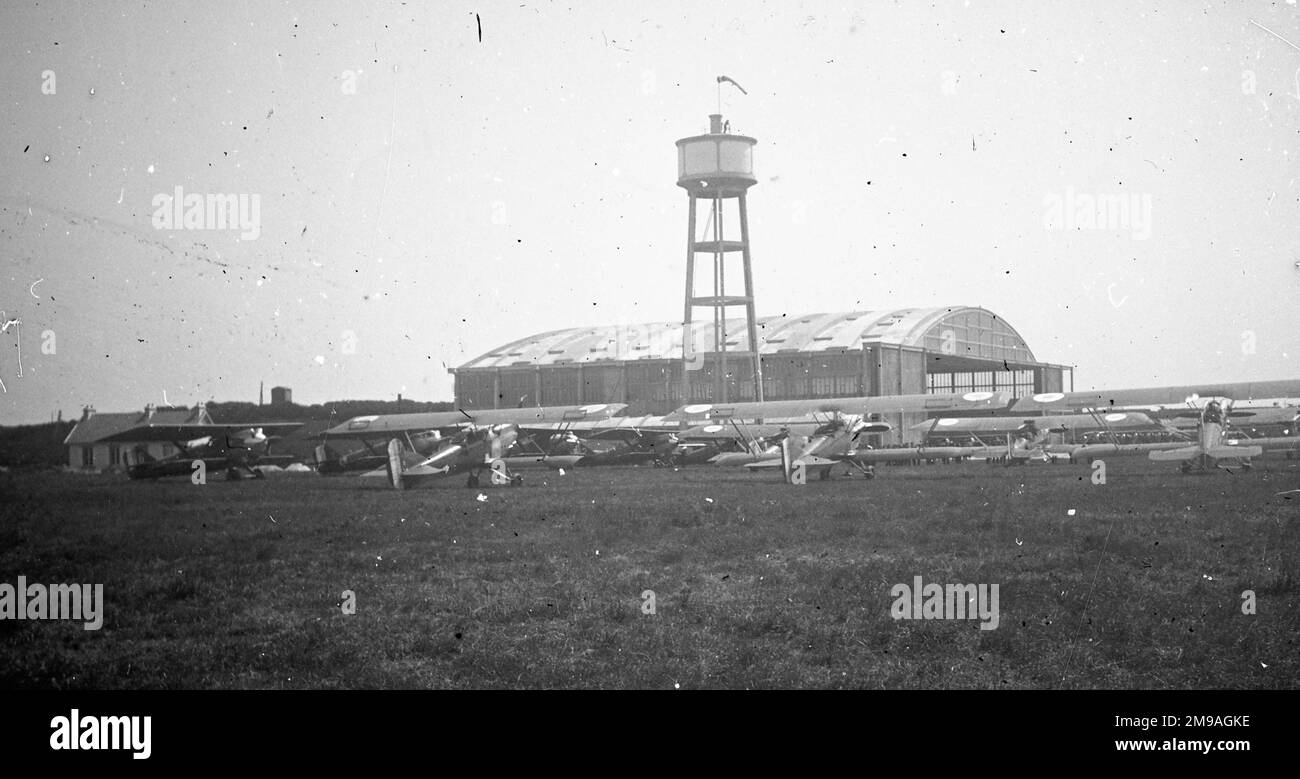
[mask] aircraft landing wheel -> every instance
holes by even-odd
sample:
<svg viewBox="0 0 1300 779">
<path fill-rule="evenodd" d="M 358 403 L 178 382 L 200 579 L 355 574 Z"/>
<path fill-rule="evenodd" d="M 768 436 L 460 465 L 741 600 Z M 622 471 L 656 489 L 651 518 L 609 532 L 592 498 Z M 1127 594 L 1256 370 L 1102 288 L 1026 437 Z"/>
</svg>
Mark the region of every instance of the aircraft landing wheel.
<svg viewBox="0 0 1300 779">
<path fill-rule="evenodd" d="M 510 477 L 510 486 L 514 487 L 521 486 L 523 477 L 519 474 L 515 474 Z"/>
<path fill-rule="evenodd" d="M 266 474 L 262 471 L 258 469 L 253 469 L 254 479 L 266 479 Z"/>
<path fill-rule="evenodd" d="M 1248 470 L 1252 469 L 1253 465 L 1252 461 L 1246 460 L 1241 461 L 1241 468 L 1244 470 Z"/>
<path fill-rule="evenodd" d="M 1179 468 L 1181 473 L 1185 474 L 1190 473 L 1191 469 L 1190 463 L 1185 462 L 1180 464 Z"/>
<path fill-rule="evenodd" d="M 477 473 L 472 473 L 468 476 L 466 486 L 469 488 L 475 488 L 479 486 L 479 477 Z"/>
<path fill-rule="evenodd" d="M 237 469 L 233 468 L 228 468 L 226 472 L 226 476 L 227 480 L 239 480 L 243 478 L 242 474 Z"/>
</svg>

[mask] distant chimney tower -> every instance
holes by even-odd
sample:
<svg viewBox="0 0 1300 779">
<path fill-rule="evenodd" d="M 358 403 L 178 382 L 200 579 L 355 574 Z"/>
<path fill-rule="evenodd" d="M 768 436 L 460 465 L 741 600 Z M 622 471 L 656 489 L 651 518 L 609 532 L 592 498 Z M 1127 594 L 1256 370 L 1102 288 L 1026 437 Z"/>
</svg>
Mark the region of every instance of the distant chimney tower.
<svg viewBox="0 0 1300 779">
<path fill-rule="evenodd" d="M 258 403 L 259 407 L 263 405 L 264 395 L 264 381 L 259 383 L 259 398 Z"/>
</svg>

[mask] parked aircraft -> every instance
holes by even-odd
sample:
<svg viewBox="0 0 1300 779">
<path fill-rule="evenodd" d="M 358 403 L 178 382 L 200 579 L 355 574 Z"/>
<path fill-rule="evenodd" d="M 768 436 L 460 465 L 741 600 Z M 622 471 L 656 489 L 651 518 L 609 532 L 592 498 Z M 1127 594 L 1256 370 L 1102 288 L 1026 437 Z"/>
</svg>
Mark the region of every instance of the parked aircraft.
<svg viewBox="0 0 1300 779">
<path fill-rule="evenodd" d="M 643 416 L 639 417 L 619 417 L 590 421 L 555 423 L 537 426 L 519 437 L 511 454 L 526 456 L 576 456 L 575 466 L 585 467 L 603 465 L 668 464 L 678 441 L 677 433 L 681 423 L 667 422 L 663 416 Z"/>
<path fill-rule="evenodd" d="M 847 398 L 783 400 L 719 404 L 703 403 L 685 405 L 669 414 L 667 420 L 683 420 L 696 424 L 712 421 L 734 419 L 773 424 L 809 422 L 816 414 L 836 413 L 858 415 L 869 418 L 898 413 L 990 415 L 1006 411 L 1014 399 L 1008 391 L 853 397 Z"/>
<path fill-rule="evenodd" d="M 602 465 L 668 464 L 673 451 L 680 441 L 674 432 L 623 428 L 600 431 L 585 436 L 579 432 L 573 434 L 578 440 L 580 458 L 575 464 L 582 467 Z"/>
<path fill-rule="evenodd" d="M 1289 459 L 1300 447 L 1300 438 L 1293 418 L 1291 425 L 1284 429 L 1287 437 L 1228 437 L 1232 418 L 1255 419 L 1258 413 L 1250 410 L 1233 410 L 1230 398 L 1226 406 L 1218 400 L 1210 399 L 1203 408 L 1196 408 L 1197 398 L 1187 398 L 1191 410 L 1184 409 L 1183 416 L 1196 419 L 1196 429 L 1191 436 L 1171 425 L 1167 427 L 1171 434 L 1183 436 L 1185 440 L 1144 443 L 1097 443 L 1073 448 L 1070 455 L 1077 461 L 1090 462 L 1095 459 L 1144 453 L 1154 461 L 1181 461 L 1180 471 L 1186 473 L 1196 470 L 1213 470 L 1220 460 L 1233 460 L 1248 469 L 1251 465 L 1251 458 L 1260 456 L 1267 451 L 1285 451 Z M 1273 415 L 1259 415 L 1271 419 Z"/>
<path fill-rule="evenodd" d="M 1165 428 L 1142 412 L 1110 412 L 1106 413 L 1084 413 L 1033 417 L 939 418 L 913 426 L 913 430 L 924 431 L 924 440 L 928 442 L 939 436 L 945 440 L 964 439 L 977 443 L 976 447 L 958 447 L 967 451 L 954 456 L 976 456 L 990 449 L 990 441 L 1006 442 L 999 457 L 1004 457 L 1007 464 L 1022 464 L 1031 459 L 1047 461 L 1057 458 L 1069 459 L 1082 443 L 1077 441 L 1080 436 L 1138 432 L 1164 432 Z"/>
<path fill-rule="evenodd" d="M 693 421 L 698 425 L 680 434 L 683 441 L 700 440 L 705 433 L 713 438 L 704 444 L 697 443 L 698 453 L 691 456 L 718 464 L 756 468 L 785 468 L 789 480 L 792 469 L 800 471 L 802 479 L 810 469 L 827 479 L 834 465 L 844 464 L 870 474 L 868 463 L 900 458 L 891 454 L 905 450 L 872 449 L 861 436 L 888 432 L 893 427 L 882 417 L 905 413 L 989 415 L 1006 412 L 1014 398 L 1008 391 L 959 393 L 788 400 L 723 404 L 690 404 L 670 413 L 667 418 Z M 806 436 L 798 435 L 805 426 L 812 428 Z"/>
<path fill-rule="evenodd" d="M 401 489 L 432 477 L 468 472 L 467 486 L 479 486 L 482 471 L 491 470 L 491 484 L 519 484 L 522 478 L 511 469 L 535 466 L 564 467 L 573 465 L 580 456 L 551 456 L 545 453 L 512 457 L 507 456 L 523 431 L 554 433 L 557 426 L 610 417 L 626 408 L 626 404 L 593 404 L 581 406 L 560 406 L 477 411 L 472 414 L 464 411 L 367 416 L 355 418 L 322 433 L 322 439 L 349 439 L 362 441 L 367 450 L 349 462 L 344 458 L 331 459 L 328 445 L 322 445 L 318 458 L 327 473 L 372 466 L 375 453 L 373 441 L 387 439 L 383 464 L 368 470 L 365 476 L 385 476 L 395 488 Z"/>
<path fill-rule="evenodd" d="M 1251 468 L 1250 458 L 1262 455 L 1264 450 L 1261 445 L 1242 446 L 1225 444 L 1224 431 L 1227 420 L 1225 409 L 1216 401 L 1209 401 L 1200 413 L 1198 435 L 1196 445 L 1163 451 L 1151 451 L 1148 456 L 1153 461 L 1179 461 L 1181 473 L 1188 473 L 1195 469 L 1205 471 L 1216 469 L 1220 460 L 1235 460 L 1244 468 Z"/>
<path fill-rule="evenodd" d="M 815 430 L 811 436 L 798 442 L 786 437 L 779 442 L 775 457 L 764 453 L 743 466 L 752 470 L 780 468 L 787 481 L 802 481 L 812 471 L 822 479 L 830 478 L 832 468 L 843 463 L 856 468 L 869 478 L 875 475 L 873 469 L 859 458 L 859 436 L 866 434 L 886 433 L 893 428 L 888 423 L 864 420 L 860 417 L 836 414 Z"/>
<path fill-rule="evenodd" d="M 170 476 L 192 475 L 195 461 L 202 461 L 204 472 L 224 470 L 227 480 L 237 480 L 247 475 L 261 479 L 265 475 L 255 467 L 259 464 L 291 463 L 294 458 L 269 456 L 271 441 L 300 427 L 302 423 L 216 424 L 140 425 L 104 438 L 103 442 L 126 442 L 142 444 L 150 442 L 166 442 L 176 447 L 178 453 L 170 457 L 158 459 L 149 455 L 142 445 L 131 453 L 127 473 L 131 479 L 154 479 Z"/>
</svg>

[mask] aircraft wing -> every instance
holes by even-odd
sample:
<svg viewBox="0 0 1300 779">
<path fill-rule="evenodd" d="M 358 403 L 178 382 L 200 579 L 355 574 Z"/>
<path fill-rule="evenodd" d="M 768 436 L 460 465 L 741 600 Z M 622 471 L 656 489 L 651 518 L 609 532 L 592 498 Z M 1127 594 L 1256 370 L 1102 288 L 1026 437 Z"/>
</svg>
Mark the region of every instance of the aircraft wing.
<svg viewBox="0 0 1300 779">
<path fill-rule="evenodd" d="M 675 432 L 681 428 L 681 422 L 668 420 L 663 416 L 648 415 L 639 417 L 613 416 L 595 419 L 587 418 L 562 421 L 517 423 L 522 431 L 542 433 L 562 431 L 571 432 L 583 438 L 617 438 L 638 432 Z"/>
<path fill-rule="evenodd" d="M 927 459 L 939 459 L 994 455 L 999 456 L 1005 454 L 1005 447 L 943 446 L 939 447 L 915 447 L 857 450 L 846 458 L 865 464 L 870 463 Z"/>
<path fill-rule="evenodd" d="M 1235 438 L 1239 445 L 1259 446 L 1271 451 L 1282 450 L 1295 450 L 1300 449 L 1300 436 L 1287 437 Z"/>
<path fill-rule="evenodd" d="M 545 468 L 554 469 L 573 468 L 583 459 L 584 455 L 522 455 L 502 458 L 509 469 L 514 470 L 519 470 L 531 468 Z"/>
<path fill-rule="evenodd" d="M 677 439 L 687 441 L 748 440 L 769 438 L 789 431 L 789 426 L 766 424 L 748 424 L 713 423 L 691 427 L 677 433 Z M 809 421 L 804 423 L 805 428 L 815 423 Z"/>
<path fill-rule="evenodd" d="M 1103 459 L 1109 456 L 1148 454 L 1150 459 L 1165 460 L 1182 460 L 1199 453 L 1199 447 L 1186 441 L 1127 444 L 1116 444 L 1104 443 L 1083 445 L 1047 446 L 1048 451 L 1061 450 L 1066 451 L 1076 459 Z M 1252 457 L 1261 455 L 1251 454 L 1245 450 L 1280 451 L 1300 449 L 1300 437 L 1273 437 L 1269 438 L 1239 438 L 1237 444 L 1225 444 L 1217 448 L 1225 452 L 1211 455 L 1217 457 Z"/>
<path fill-rule="evenodd" d="M 532 430 L 548 424 L 610 418 L 625 409 L 628 404 L 590 404 L 579 406 L 558 406 L 485 410 L 377 415 L 355 417 L 322 433 L 322 438 L 348 438 L 359 439 L 393 437 L 406 433 L 423 432 L 431 430 L 454 431 L 468 424 L 488 425 L 514 423 L 522 430 Z"/>
<path fill-rule="evenodd" d="M 929 420 L 913 425 L 912 430 L 943 435 L 956 433 L 969 434 L 997 434 L 1014 433 L 1027 421 L 1032 421 L 1038 428 L 1053 431 L 1064 431 L 1069 430 L 1091 432 L 1110 430 L 1114 431 L 1159 430 L 1164 429 L 1146 414 L 1141 412 L 1114 412 L 1095 416 L 1088 414 L 1071 414 L 1035 417 L 1006 416 L 994 417 L 951 417 Z"/>
<path fill-rule="evenodd" d="M 1174 451 L 1189 448 L 1189 441 L 1171 441 L 1167 442 L 1124 444 L 1103 443 L 1080 445 L 1050 445 L 1043 447 L 1049 451 L 1064 451 L 1072 455 L 1076 459 L 1101 459 L 1110 456 L 1148 454 L 1154 452 Z"/>
<path fill-rule="evenodd" d="M 1008 408 L 1014 398 L 1008 391 L 938 394 L 927 394 L 752 402 L 691 404 L 680 407 L 668 415 L 666 419 L 698 424 L 711 420 L 762 420 L 766 422 L 775 422 L 813 419 L 815 415 L 836 413 L 866 416 L 888 413 L 911 412 L 944 413 L 994 411 Z"/>
<path fill-rule="evenodd" d="M 1218 459 L 1243 458 L 1249 458 L 1262 456 L 1264 451 L 1263 446 L 1222 445 L 1211 447 L 1208 453 L 1212 457 Z"/>
<path fill-rule="evenodd" d="M 832 467 L 850 458 L 832 459 L 815 455 L 803 455 L 792 459 L 803 463 L 806 469 L 811 470 Z M 771 459 L 766 459 L 746 464 L 742 467 L 752 470 L 777 470 L 782 469 L 783 465 L 779 455 Z"/>
<path fill-rule="evenodd" d="M 99 440 L 110 442 L 168 442 L 191 441 L 208 436 L 224 436 L 251 429 L 259 429 L 268 437 L 284 436 L 305 424 L 301 422 L 271 422 L 265 423 L 218 424 L 140 425 L 111 435 Z"/>
<path fill-rule="evenodd" d="M 1183 461 L 1201 455 L 1203 451 L 1199 445 L 1167 450 L 1157 450 L 1149 452 L 1149 459 L 1155 461 Z"/>
</svg>

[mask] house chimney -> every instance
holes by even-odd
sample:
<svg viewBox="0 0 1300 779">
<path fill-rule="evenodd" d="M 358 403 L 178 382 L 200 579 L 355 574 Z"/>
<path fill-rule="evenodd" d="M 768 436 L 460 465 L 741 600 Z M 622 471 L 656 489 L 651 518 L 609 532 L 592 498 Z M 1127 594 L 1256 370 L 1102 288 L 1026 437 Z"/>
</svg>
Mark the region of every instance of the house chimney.
<svg viewBox="0 0 1300 779">
<path fill-rule="evenodd" d="M 87 420 L 95 414 L 95 410 L 93 405 L 87 405 L 83 407 L 82 421 Z"/>
<path fill-rule="evenodd" d="M 146 405 L 144 412 L 146 420 L 151 419 L 154 414 L 156 409 L 155 405 L 150 403 Z"/>
</svg>

